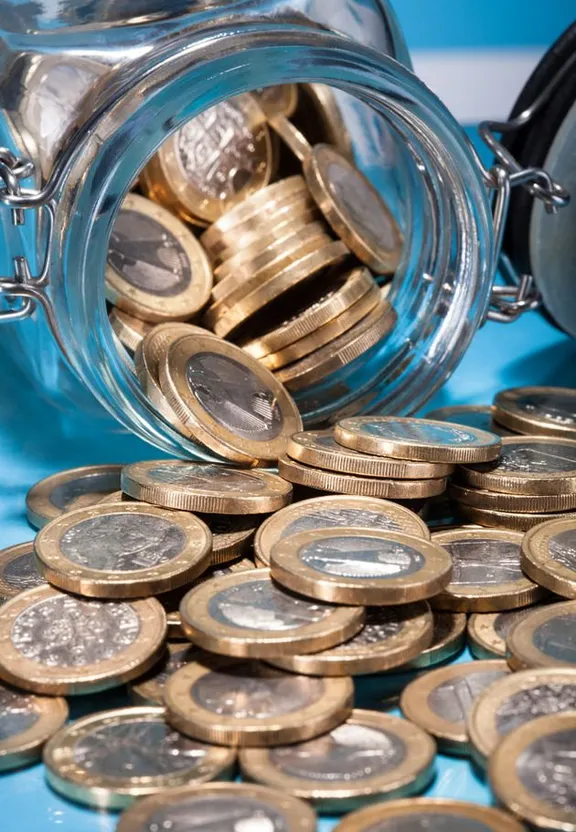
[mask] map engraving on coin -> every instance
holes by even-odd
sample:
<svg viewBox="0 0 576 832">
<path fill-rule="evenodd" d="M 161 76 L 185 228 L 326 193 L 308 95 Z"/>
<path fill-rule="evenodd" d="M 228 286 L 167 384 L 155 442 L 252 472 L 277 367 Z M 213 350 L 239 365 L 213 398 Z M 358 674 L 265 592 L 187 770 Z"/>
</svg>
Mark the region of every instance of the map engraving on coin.
<svg viewBox="0 0 576 832">
<path fill-rule="evenodd" d="M 54 506 L 62 511 L 68 511 L 97 503 L 102 498 L 108 494 L 120 489 L 120 472 L 105 472 L 104 473 L 92 474 L 74 479 L 56 486 L 50 494 L 50 501 Z"/>
<path fill-rule="evenodd" d="M 538 800 L 564 810 L 576 812 L 576 730 L 572 729 L 549 734 L 538 738 L 522 751 L 516 762 L 516 772 L 523 786 Z"/>
<path fill-rule="evenodd" d="M 221 623 L 244 628 L 274 631 L 285 631 L 318 622 L 330 614 L 331 609 L 325 606 L 294 595 L 288 591 L 279 589 L 269 579 L 228 587 L 209 600 L 208 611 L 213 618 Z"/>
<path fill-rule="evenodd" d="M 197 797 L 188 799 L 158 810 L 147 818 L 146 825 L 142 827 L 142 832 L 207 832 L 290 832 L 291 826 L 286 816 L 274 808 L 255 799 L 238 795 L 230 796 L 219 794 L 210 797 Z"/>
<path fill-rule="evenodd" d="M 34 707 L 32 697 L 0 687 L 0 742 L 7 740 L 30 729 L 38 720 L 39 716 Z"/>
<path fill-rule="evenodd" d="M 315 541 L 301 548 L 298 555 L 302 563 L 317 571 L 336 576 L 373 579 L 392 578 L 414 574 L 423 567 L 425 560 L 417 550 L 405 544 L 361 536 L 353 537 L 339 537 L 335 535 L 327 540 Z"/>
<path fill-rule="evenodd" d="M 566 614 L 554 617 L 542 623 L 533 633 L 532 640 L 536 648 L 546 655 L 565 663 L 576 664 L 576 615 Z"/>
<path fill-rule="evenodd" d="M 218 465 L 191 463 L 179 465 L 158 465 L 148 471 L 150 479 L 160 483 L 186 486 L 196 489 L 205 489 L 209 487 L 225 493 L 236 493 L 247 489 L 251 492 L 261 492 L 265 490 L 265 483 L 248 472 L 244 472 Z"/>
<path fill-rule="evenodd" d="M 15 558 L 7 563 L 1 574 L 4 582 L 16 590 L 22 591 L 36 587 L 46 583 L 44 579 L 37 569 L 33 552 L 30 551 Z"/>
<path fill-rule="evenodd" d="M 517 582 L 525 578 L 520 566 L 520 545 L 515 542 L 485 538 L 476 538 L 470 539 L 465 539 L 441 543 L 447 549 L 453 559 L 453 570 L 451 583 L 462 585 L 498 585 Z"/>
<path fill-rule="evenodd" d="M 305 531 L 313 531 L 317 529 L 334 527 L 353 528 L 374 528 L 389 531 L 401 531 L 401 527 L 395 519 L 384 514 L 363 509 L 328 507 L 330 508 L 315 508 L 311 507 L 310 512 L 295 519 L 280 532 L 280 539 Z"/>
<path fill-rule="evenodd" d="M 551 558 L 555 561 L 569 570 L 576 571 L 576 529 L 569 529 L 551 537 L 548 544 L 548 550 Z"/>
<path fill-rule="evenodd" d="M 432 690 L 428 697 L 428 704 L 432 711 L 444 720 L 454 724 L 463 723 L 475 700 L 488 686 L 505 675 L 505 671 L 480 671 L 470 673 L 465 676 L 457 676 L 448 680 Z"/>
<path fill-rule="evenodd" d="M 576 684 L 551 683 L 549 684 L 542 684 L 518 692 L 502 702 L 495 715 L 495 719 L 498 732 L 502 735 L 506 735 L 519 726 L 540 716 L 555 714 L 568 710 L 576 710 Z"/>
</svg>

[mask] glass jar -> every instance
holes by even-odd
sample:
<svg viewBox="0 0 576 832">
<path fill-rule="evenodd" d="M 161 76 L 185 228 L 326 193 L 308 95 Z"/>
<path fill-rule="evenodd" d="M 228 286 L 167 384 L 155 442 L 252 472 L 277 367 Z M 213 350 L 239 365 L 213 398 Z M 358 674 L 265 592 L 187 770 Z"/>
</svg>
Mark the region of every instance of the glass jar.
<svg viewBox="0 0 576 832">
<path fill-rule="evenodd" d="M 453 371 L 487 312 L 500 237 L 494 234 L 489 189 L 503 184 L 482 168 L 462 129 L 434 94 L 410 71 L 408 53 L 387 0 L 241 0 L 179 0 L 166 12 L 157 0 L 130 0 L 124 3 L 95 0 L 81 6 L 71 0 L 58 4 L 58 18 L 42 16 L 36 4 L 3 3 L 1 122 L 0 176 L 6 184 L 1 194 L 3 320 L 10 325 L 0 326 L 1 348 L 12 353 L 50 399 L 83 414 L 105 409 L 130 430 L 159 447 L 183 457 L 211 458 L 208 453 L 177 433 L 147 402 L 126 356 L 118 350 L 107 317 L 104 290 L 106 254 L 115 214 L 139 171 L 170 134 L 207 107 L 248 90 L 291 82 L 327 85 L 334 89 L 338 110 L 346 126 L 356 164 L 385 195 L 404 232 L 404 252 L 388 295 L 399 316 L 394 331 L 369 351 L 297 400 L 309 425 L 361 412 L 407 413 L 416 410 Z M 506 188 L 500 188 L 496 219 L 505 213 Z"/>
</svg>

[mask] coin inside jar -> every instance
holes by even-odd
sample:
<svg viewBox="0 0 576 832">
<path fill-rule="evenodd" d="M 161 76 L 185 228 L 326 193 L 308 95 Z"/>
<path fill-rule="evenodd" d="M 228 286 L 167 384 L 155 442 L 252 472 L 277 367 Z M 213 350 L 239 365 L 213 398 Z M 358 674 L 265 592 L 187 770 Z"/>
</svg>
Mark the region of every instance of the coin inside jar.
<svg viewBox="0 0 576 832">
<path fill-rule="evenodd" d="M 525 572 L 542 586 L 559 595 L 567 598 L 576 599 L 576 518 L 569 520 L 553 520 L 537 526 L 525 535 L 522 542 L 522 566 Z"/>
<path fill-rule="evenodd" d="M 576 601 L 557 603 L 535 609 L 512 628 L 506 639 L 509 665 L 515 670 L 534 667 L 549 667 L 576 666 Z"/>
<path fill-rule="evenodd" d="M 120 486 L 121 465 L 95 465 L 71 469 L 47 477 L 32 487 L 26 495 L 27 520 L 36 528 L 40 528 L 46 523 L 64 512 L 98 503 L 106 495 L 118 490 Z"/>
<path fill-rule="evenodd" d="M 522 387 L 500 391 L 494 399 L 495 419 L 513 431 L 525 434 L 555 436 L 576 439 L 576 390 L 558 387 Z"/>
<path fill-rule="evenodd" d="M 36 560 L 34 556 L 34 542 L 30 541 L 0 550 L 0 599 L 10 598 L 25 590 L 46 584 L 46 580 L 38 570 Z"/>
<path fill-rule="evenodd" d="M 135 680 L 130 686 L 131 697 L 135 704 L 154 705 L 164 705 L 163 690 L 168 678 L 181 667 L 190 662 L 197 661 L 200 654 L 198 648 L 188 643 L 176 642 L 168 642 L 166 655 L 144 676 Z"/>
<path fill-rule="evenodd" d="M 42 747 L 49 738 L 59 731 L 68 717 L 68 707 L 64 698 L 38 696 L 20 691 L 0 683 L 0 772 L 16 769 L 36 762 L 41 756 Z"/>
<path fill-rule="evenodd" d="M 521 609 L 497 613 L 475 614 L 471 615 L 468 622 L 467 628 L 470 651 L 478 659 L 496 658 L 504 658 L 506 654 L 506 639 L 513 626 L 534 610 L 535 606 L 530 606 Z"/>
<path fill-rule="evenodd" d="M 128 350 L 133 353 L 146 335 L 154 325 L 150 322 L 143 321 L 114 307 L 111 311 L 109 317 L 110 323 L 114 332 L 123 346 Z"/>
</svg>

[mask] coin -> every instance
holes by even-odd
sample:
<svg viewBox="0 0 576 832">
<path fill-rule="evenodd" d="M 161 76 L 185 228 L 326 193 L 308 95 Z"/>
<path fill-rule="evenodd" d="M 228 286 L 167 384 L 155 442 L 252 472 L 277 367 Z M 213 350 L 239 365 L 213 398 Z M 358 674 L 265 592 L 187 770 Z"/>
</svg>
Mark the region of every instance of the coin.
<svg viewBox="0 0 576 832">
<path fill-rule="evenodd" d="M 344 419 L 337 424 L 334 431 L 335 438 L 338 443 L 357 451 L 412 460 L 451 464 L 496 459 L 500 451 L 500 440 L 496 435 L 489 432 L 465 426 L 410 417 L 384 416 L 368 416 Z"/>
<path fill-rule="evenodd" d="M 426 419 L 438 421 L 452 422 L 463 425 L 494 433 L 500 436 L 509 436 L 512 432 L 508 430 L 501 425 L 494 421 L 494 407 L 490 405 L 483 406 L 479 405 L 452 405 L 438 408 L 430 411 L 425 414 Z"/>
<path fill-rule="evenodd" d="M 267 116 L 279 113 L 289 116 L 295 111 L 298 104 L 298 84 L 283 84 L 258 89 L 252 93 Z"/>
<path fill-rule="evenodd" d="M 450 583 L 452 564 L 448 552 L 438 545 L 423 539 L 389 531 L 345 528 L 301 532 L 278 541 L 271 550 L 271 574 L 273 579 L 295 592 L 324 601 L 365 605 L 396 605 L 433 597 Z"/>
<path fill-rule="evenodd" d="M 492 684 L 475 702 L 469 714 L 467 725 L 474 752 L 474 757 L 480 765 L 485 766 L 488 759 L 494 752 L 503 738 L 518 727 L 542 716 L 559 713 L 569 710 L 576 711 L 576 668 L 570 669 L 540 668 L 511 674 Z"/>
<path fill-rule="evenodd" d="M 40 481 L 29 490 L 26 496 L 27 519 L 33 527 L 40 528 L 50 520 L 70 510 L 96 504 L 106 495 L 119 489 L 121 465 L 90 465 L 63 471 L 52 475 Z"/>
<path fill-rule="evenodd" d="M 524 827 L 508 814 L 495 808 L 448 799 L 412 798 L 378 804 L 358 811 L 345 818 L 335 827 L 334 832 L 427 832 L 432 829 L 441 832 L 523 832 Z"/>
<path fill-rule="evenodd" d="M 576 599 L 576 516 L 571 520 L 553 520 L 542 524 L 534 528 L 525 535 L 522 542 L 522 567 L 528 576 L 542 586 L 559 595 L 567 598 Z"/>
<path fill-rule="evenodd" d="M 151 330 L 153 324 L 149 322 L 140 320 L 114 307 L 110 312 L 109 319 L 113 330 L 124 347 L 133 353 L 146 334 Z"/>
<path fill-rule="evenodd" d="M 559 387 L 520 387 L 499 392 L 494 401 L 495 419 L 502 424 L 519 433 L 536 435 L 540 436 L 544 435 L 572 439 L 576 439 L 576 390 Z"/>
<path fill-rule="evenodd" d="M 576 602 L 570 601 L 537 608 L 517 623 L 508 634 L 506 640 L 507 645 L 508 661 L 513 670 L 538 667 L 555 667 L 576 666 Z"/>
<path fill-rule="evenodd" d="M 38 570 L 34 554 L 34 545 L 32 541 L 0 550 L 0 599 L 8 599 L 28 589 L 42 585 L 46 585 L 46 580 Z"/>
<path fill-rule="evenodd" d="M 132 804 L 136 799 L 175 787 L 202 783 L 213 779 L 229 777 L 232 773 L 236 755 L 232 749 L 212 746 L 184 737 L 166 724 L 162 707 L 141 706 L 113 709 L 78 719 L 58 732 L 46 745 L 43 756 L 48 784 L 58 793 L 76 802 L 100 808 L 118 809 Z"/>
<path fill-rule="evenodd" d="M 280 476 L 294 484 L 315 488 L 321 490 L 345 494 L 393 499 L 418 499 L 443 493 L 447 482 L 446 478 L 440 478 L 416 480 L 373 478 L 366 476 L 357 476 L 326 471 L 299 463 L 287 456 L 281 456 L 278 461 L 278 468 Z"/>
<path fill-rule="evenodd" d="M 196 586 L 207 581 L 238 572 L 242 572 L 248 570 L 253 570 L 256 568 L 254 562 L 246 558 L 226 563 L 216 564 L 212 566 L 192 582 L 192 586 Z M 182 588 L 178 591 L 182 594 Z"/>
<path fill-rule="evenodd" d="M 505 661 L 488 660 L 462 663 L 434 669 L 418 677 L 405 688 L 401 695 L 400 706 L 405 717 L 431 734 L 445 753 L 467 754 L 469 750 L 469 739 L 465 721 L 475 700 L 489 686 L 506 675 L 510 671 Z"/>
<path fill-rule="evenodd" d="M 130 686 L 131 697 L 135 704 L 148 705 L 164 705 L 164 687 L 169 677 L 181 667 L 188 663 L 197 661 L 201 653 L 198 648 L 189 643 L 175 642 L 169 642 L 167 646 L 167 652 L 159 662 L 144 676 L 133 681 Z"/>
<path fill-rule="evenodd" d="M 451 498 L 455 501 L 474 508 L 486 509 L 512 513 L 536 513 L 559 512 L 567 510 L 576 510 L 576 493 L 552 495 L 528 495 L 503 493 L 475 488 L 467 488 L 463 486 L 451 485 L 449 492 Z"/>
<path fill-rule="evenodd" d="M 193 643 L 211 652 L 236 657 L 266 658 L 299 653 L 313 653 L 340 644 L 355 635 L 362 627 L 364 620 L 364 608 L 342 606 L 334 607 L 297 596 L 276 586 L 270 579 L 269 569 L 258 569 L 226 575 L 204 582 L 190 590 L 181 602 L 180 609 L 181 620 L 184 631 Z"/>
<path fill-rule="evenodd" d="M 568 712 L 542 717 L 524 724 L 508 735 L 499 745 L 490 761 L 489 768 L 490 785 L 498 799 L 514 814 L 530 823 L 533 828 L 566 832 L 576 832 L 576 761 L 574 751 L 576 747 L 576 713 Z"/>
<path fill-rule="evenodd" d="M 291 499 L 292 488 L 286 481 L 269 472 L 238 470 L 228 466 L 165 459 L 156 461 L 134 463 L 122 468 L 122 490 L 136 499 L 170 508 L 216 514 L 256 514 L 275 511 L 287 505 Z"/>
<path fill-rule="evenodd" d="M 207 656 L 201 663 L 189 664 L 175 672 L 166 683 L 164 694 L 168 721 L 184 734 L 209 742 L 234 746 L 270 746 L 307 740 L 327 732 L 347 719 L 351 712 L 353 701 L 353 683 L 350 677 L 330 678 L 313 678 L 286 673 L 255 661 L 240 661 L 222 657 Z"/>
<path fill-rule="evenodd" d="M 526 437 L 505 437 L 502 441 L 500 458 L 493 463 L 462 467 L 455 473 L 459 483 L 473 487 L 509 493 L 529 495 L 547 495 L 576 493 L 576 441 L 572 440 L 528 436 Z"/>
<path fill-rule="evenodd" d="M 466 640 L 466 630 L 467 618 L 465 614 L 459 613 L 434 611 L 433 618 L 433 633 L 431 645 L 401 667 L 401 670 L 411 670 L 431 667 L 444 662 L 456 656 L 464 647 Z"/>
<path fill-rule="evenodd" d="M 186 226 L 164 207 L 136 194 L 128 194 L 114 222 L 107 256 L 106 279 L 106 293 L 108 300 L 123 311 L 147 321 L 184 320 L 198 312 L 208 301 L 212 284 L 212 269 L 203 248 Z"/>
<path fill-rule="evenodd" d="M 198 518 L 204 521 L 212 533 L 212 541 L 211 564 L 217 566 L 233 561 L 246 552 L 249 548 L 255 532 L 263 519 L 257 515 L 231 516 L 220 514 L 203 514 Z"/>
<path fill-rule="evenodd" d="M 483 614 L 473 614 L 468 621 L 467 629 L 470 651 L 478 659 L 498 658 L 504 658 L 506 654 L 506 639 L 513 626 L 533 611 L 536 606 L 531 606 L 511 611 Z"/>
<path fill-rule="evenodd" d="M 129 502 L 94 506 L 69 512 L 46 525 L 35 538 L 34 549 L 44 575 L 49 582 L 63 590 L 94 598 L 127 598 L 140 597 L 170 590 L 188 583 L 210 566 L 212 535 L 206 524 L 190 513 L 171 511 L 144 503 Z"/>
<path fill-rule="evenodd" d="M 435 742 L 416 726 L 396 717 L 372 711 L 355 709 L 345 723 L 336 727 L 328 734 L 306 742 L 272 748 L 247 748 L 240 751 L 239 760 L 242 773 L 249 780 L 275 787 L 280 791 L 308 800 L 321 811 L 349 811 L 367 803 L 417 793 L 425 788 L 434 775 Z"/>
<path fill-rule="evenodd" d="M 316 832 L 316 817 L 314 811 L 304 802 L 269 788 L 241 783 L 210 783 L 184 788 L 174 789 L 140 800 L 121 815 L 116 832 L 153 832 L 163 830 L 174 832 L 213 832 L 297 832 Z"/>
<path fill-rule="evenodd" d="M 540 599 L 544 594 L 541 588 L 530 580 L 522 571 L 520 562 L 522 533 L 500 530 L 472 529 L 457 529 L 450 531 L 439 532 L 432 535 L 433 542 L 445 548 L 451 556 L 453 564 L 452 580 L 446 590 L 434 599 L 434 606 L 439 609 L 467 612 L 489 612 L 526 606 Z"/>
<path fill-rule="evenodd" d="M 494 528 L 522 531 L 526 531 L 545 522 L 556 519 L 576 519 L 576 513 L 568 512 L 547 512 L 543 513 L 529 512 L 507 512 L 473 507 L 465 504 L 459 504 L 459 513 L 462 518 L 476 524 Z"/>
<path fill-rule="evenodd" d="M 68 717 L 68 708 L 65 698 L 37 696 L 14 689 L 4 684 L 0 684 L 0 772 L 16 769 L 33 763 L 40 759 L 43 744 L 60 729 Z"/>
<path fill-rule="evenodd" d="M 297 128 L 283 113 L 272 113 L 268 119 L 269 123 L 276 133 L 294 155 L 299 162 L 304 163 L 313 152 L 313 148 L 302 131 Z"/>
<path fill-rule="evenodd" d="M 348 158 L 352 159 L 354 155 L 351 136 L 349 131 L 345 112 L 346 108 L 343 104 L 346 98 L 345 94 L 331 86 L 322 84 L 299 84 L 299 101 L 302 105 L 295 114 L 308 134 L 314 131 L 315 140 L 323 141 L 335 147 Z"/>
<path fill-rule="evenodd" d="M 377 273 L 384 274 L 394 273 L 399 263 L 403 246 L 403 235 L 391 211 L 378 193 L 364 175 L 336 149 L 327 145 L 320 144 L 313 147 L 303 162 L 304 175 L 312 196 L 334 231 L 360 260 Z"/>
<path fill-rule="evenodd" d="M 420 655 L 431 643 L 433 635 L 433 620 L 429 606 L 425 601 L 393 607 L 367 607 L 365 625 L 358 634 L 343 644 L 309 655 L 293 655 L 277 656 L 268 660 L 273 666 L 307 675 L 330 676 L 360 675 L 381 672 L 401 666 Z"/>
<path fill-rule="evenodd" d="M 141 184 L 151 198 L 173 210 L 183 218 L 194 224 L 204 226 L 217 219 L 231 207 L 267 185 L 273 171 L 272 146 L 264 115 L 255 98 L 247 93 L 226 100 L 206 110 L 180 127 L 164 144 L 143 170 L 140 177 Z"/>
<path fill-rule="evenodd" d="M 240 348 L 213 337 L 194 334 L 180 338 L 169 347 L 167 354 L 160 365 L 160 384 L 171 408 L 201 444 L 231 461 L 251 465 L 276 460 L 284 451 L 288 437 L 303 426 L 296 404 L 272 374 Z"/>
<path fill-rule="evenodd" d="M 127 602 L 89 601 L 70 596 L 48 586 L 41 586 L 19 594 L 4 605 L 0 613 L 0 679 L 24 689 L 39 693 L 62 694 L 92 693 L 119 685 L 146 672 L 157 660 L 162 653 L 166 630 L 165 614 L 160 604 L 153 598 Z"/>
</svg>

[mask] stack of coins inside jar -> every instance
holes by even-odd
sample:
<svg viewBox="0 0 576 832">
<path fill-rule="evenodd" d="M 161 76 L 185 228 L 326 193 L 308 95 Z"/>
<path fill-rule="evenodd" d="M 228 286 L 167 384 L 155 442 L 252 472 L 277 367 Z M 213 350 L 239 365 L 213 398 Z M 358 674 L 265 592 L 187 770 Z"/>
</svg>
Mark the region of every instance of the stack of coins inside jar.
<svg viewBox="0 0 576 832">
<path fill-rule="evenodd" d="M 32 487 L 27 498 L 28 519 L 39 530 L 35 540 L 0 552 L 0 701 L 0 769 L 15 769 L 43 757 L 48 785 L 66 800 L 112 811 L 121 809 L 118 832 L 169 830 L 316 830 L 317 815 L 339 815 L 337 832 L 417 830 L 519 832 L 526 827 L 574 832 L 576 824 L 576 510 L 554 511 L 541 522 L 539 509 L 513 512 L 507 526 L 488 512 L 472 523 L 453 491 L 470 471 L 499 477 L 500 493 L 521 495 L 560 478 L 563 496 L 571 493 L 576 473 L 569 432 L 576 429 L 576 410 L 570 390 L 531 387 L 500 393 L 493 408 L 462 407 L 427 418 L 370 416 L 345 418 L 330 431 L 297 431 L 288 437 L 277 471 L 167 459 L 122 465 L 89 466 L 53 475 Z M 417 796 L 435 789 L 442 756 L 465 758 L 460 773 L 487 779 L 497 807 Z M 99 696 L 88 715 L 67 723 L 68 700 L 128 685 L 109 710 Z M 501 403 L 515 402 L 515 428 L 534 426 L 540 432 L 503 438 L 491 428 Z M 539 518 L 523 532 L 515 516 L 521 513 Z"/>
</svg>

